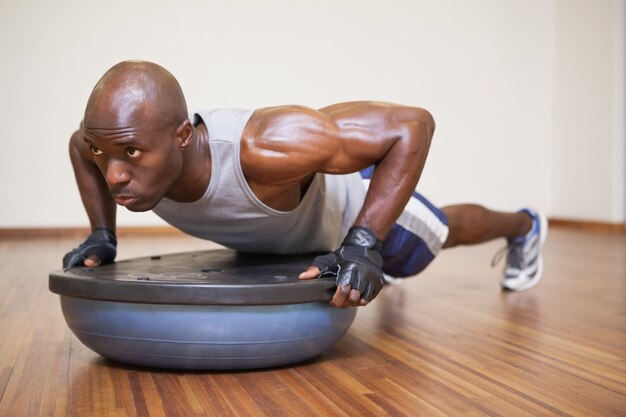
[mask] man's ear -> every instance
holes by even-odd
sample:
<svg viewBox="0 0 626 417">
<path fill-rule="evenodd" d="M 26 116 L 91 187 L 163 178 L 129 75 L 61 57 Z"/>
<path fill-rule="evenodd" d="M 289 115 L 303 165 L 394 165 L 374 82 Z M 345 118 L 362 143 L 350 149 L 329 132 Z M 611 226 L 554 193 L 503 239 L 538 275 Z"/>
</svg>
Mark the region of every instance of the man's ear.
<svg viewBox="0 0 626 417">
<path fill-rule="evenodd" d="M 193 134 L 193 128 L 191 123 L 189 119 L 187 119 L 181 123 L 176 130 L 176 134 L 179 147 L 182 149 L 186 148 L 192 142 Z"/>
</svg>

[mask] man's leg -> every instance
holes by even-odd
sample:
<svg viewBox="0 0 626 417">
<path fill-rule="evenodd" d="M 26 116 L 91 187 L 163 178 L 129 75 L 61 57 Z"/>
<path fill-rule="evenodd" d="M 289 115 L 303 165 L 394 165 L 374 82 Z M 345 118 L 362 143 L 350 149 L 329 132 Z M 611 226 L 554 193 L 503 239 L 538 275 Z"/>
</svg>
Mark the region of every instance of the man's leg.
<svg viewBox="0 0 626 417">
<path fill-rule="evenodd" d="M 517 237 L 526 235 L 532 228 L 533 220 L 527 212 L 522 211 L 513 213 L 493 211 L 477 204 L 462 204 L 443 207 L 441 211 L 447 216 L 449 232 L 443 248 L 448 248 L 460 245 L 468 245 L 486 242 L 498 238 L 504 238 L 511 240 Z"/>
<path fill-rule="evenodd" d="M 503 289 L 517 291 L 529 289 L 536 285 L 541 278 L 543 269 L 542 247 L 547 235 L 548 224 L 545 216 L 533 210 L 525 209 L 515 213 L 509 213 L 493 211 L 478 205 L 470 204 L 443 207 L 441 211 L 447 216 L 449 233 L 443 247 L 447 248 L 459 245 L 477 244 L 498 238 L 507 238 L 507 245 L 505 251 L 499 252 L 494 259 L 497 263 L 498 254 L 506 255 L 506 264 L 501 279 L 501 285 Z"/>
</svg>

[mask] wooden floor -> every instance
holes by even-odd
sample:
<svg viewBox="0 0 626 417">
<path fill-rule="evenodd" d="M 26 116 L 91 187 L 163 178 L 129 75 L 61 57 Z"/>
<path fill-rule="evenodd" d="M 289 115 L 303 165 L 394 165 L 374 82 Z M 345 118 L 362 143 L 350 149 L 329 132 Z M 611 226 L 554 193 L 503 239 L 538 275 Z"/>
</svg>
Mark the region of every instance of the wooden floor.
<svg viewBox="0 0 626 417">
<path fill-rule="evenodd" d="M 73 238 L 0 240 L 0 417 L 62 416 L 388 416 L 626 416 L 626 235 L 593 233 L 553 228 L 545 249 L 546 265 L 544 279 L 538 287 L 526 293 L 501 293 L 497 283 L 499 270 L 488 266 L 500 243 L 448 250 L 422 275 L 386 289 L 371 305 L 361 309 L 347 335 L 318 359 L 288 368 L 241 372 L 168 372 L 131 367 L 106 361 L 83 346 L 69 331 L 61 314 L 58 297 L 47 290 L 48 271 L 58 269 L 62 255 L 77 242 Z M 169 236 L 145 238 L 129 237 L 121 239 L 120 258 L 207 248 L 211 244 L 186 237 Z"/>
</svg>

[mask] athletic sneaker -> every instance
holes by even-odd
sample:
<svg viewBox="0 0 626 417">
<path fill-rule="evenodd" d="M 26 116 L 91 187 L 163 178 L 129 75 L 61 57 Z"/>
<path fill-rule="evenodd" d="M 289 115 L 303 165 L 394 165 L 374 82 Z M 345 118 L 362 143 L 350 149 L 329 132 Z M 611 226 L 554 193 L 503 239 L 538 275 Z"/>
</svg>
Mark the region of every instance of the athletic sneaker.
<svg viewBox="0 0 626 417">
<path fill-rule="evenodd" d="M 547 236 L 548 224 L 546 217 L 542 214 L 533 210 L 525 208 L 519 211 L 526 213 L 532 217 L 533 221 L 533 225 L 530 231 L 526 235 L 515 238 L 509 241 L 507 246 L 497 253 L 492 262 L 492 266 L 498 263 L 502 256 L 506 254 L 506 263 L 501 280 L 501 286 L 504 290 L 517 291 L 523 291 L 532 288 L 538 283 L 541 278 L 543 270 L 542 247 Z"/>
</svg>

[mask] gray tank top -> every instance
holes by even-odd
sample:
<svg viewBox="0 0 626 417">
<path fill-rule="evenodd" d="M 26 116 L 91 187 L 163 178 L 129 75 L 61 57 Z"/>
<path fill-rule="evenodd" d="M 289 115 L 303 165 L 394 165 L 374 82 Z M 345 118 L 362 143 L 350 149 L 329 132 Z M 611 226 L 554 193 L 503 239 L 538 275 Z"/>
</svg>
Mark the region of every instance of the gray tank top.
<svg viewBox="0 0 626 417">
<path fill-rule="evenodd" d="M 211 178 L 205 194 L 197 201 L 189 203 L 179 203 L 165 198 L 152 210 L 170 224 L 188 234 L 215 242 L 239 251 L 267 253 L 302 253 L 331 251 L 337 248 L 353 223 L 363 203 L 366 190 L 359 174 L 340 175 L 316 174 L 298 207 L 291 211 L 279 211 L 267 206 L 255 196 L 245 180 L 240 164 L 240 142 L 243 131 L 254 111 L 239 109 L 214 109 L 194 114 L 194 123 L 204 122 L 208 130 L 212 169 Z"/>
</svg>

